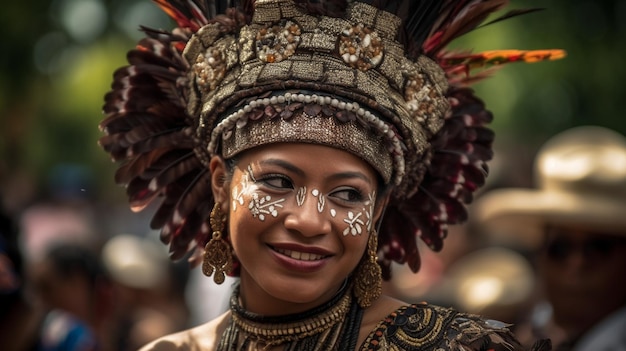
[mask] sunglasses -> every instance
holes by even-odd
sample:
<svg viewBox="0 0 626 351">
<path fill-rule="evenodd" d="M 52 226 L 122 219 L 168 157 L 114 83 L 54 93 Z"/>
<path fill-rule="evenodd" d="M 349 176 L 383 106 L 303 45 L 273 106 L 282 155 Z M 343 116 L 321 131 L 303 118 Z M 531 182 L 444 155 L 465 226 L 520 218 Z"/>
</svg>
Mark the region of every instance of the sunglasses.
<svg viewBox="0 0 626 351">
<path fill-rule="evenodd" d="M 545 247 L 545 252 L 548 258 L 554 261 L 564 261 L 575 253 L 581 253 L 584 258 L 588 260 L 600 260 L 609 256 L 620 246 L 626 245 L 626 238 L 606 236 L 591 237 L 581 241 L 575 241 L 563 236 L 554 238 L 548 241 Z"/>
</svg>

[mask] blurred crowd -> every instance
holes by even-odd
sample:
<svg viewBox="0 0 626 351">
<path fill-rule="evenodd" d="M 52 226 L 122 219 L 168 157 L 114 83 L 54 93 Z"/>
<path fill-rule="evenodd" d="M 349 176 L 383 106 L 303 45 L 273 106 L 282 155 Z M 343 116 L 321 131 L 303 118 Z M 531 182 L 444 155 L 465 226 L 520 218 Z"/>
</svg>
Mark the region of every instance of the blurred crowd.
<svg viewBox="0 0 626 351">
<path fill-rule="evenodd" d="M 2 225 L 2 241 L 0 247 L 0 290 L 1 294 L 0 345 L 2 350 L 134 350 L 155 337 L 189 327 L 190 313 L 185 296 L 185 288 L 189 279 L 189 270 L 186 265 L 169 261 L 167 253 L 155 240 L 147 236 L 132 234 L 102 235 L 94 225 L 94 213 L 86 202 L 55 200 L 40 201 L 30 206 L 16 219 L 3 214 Z"/>
<path fill-rule="evenodd" d="M 400 266 L 393 267 L 394 283 L 383 286 L 390 294 L 408 301 L 425 301 L 483 315 L 509 324 L 520 339 L 529 345 L 536 339 L 550 337 L 555 350 L 626 350 L 626 158 L 626 138 L 601 127 L 577 127 L 555 136 L 538 151 L 534 164 L 532 186 L 513 189 L 486 186 L 470 208 L 470 222 L 450 229 L 442 252 L 435 253 L 423 246 L 421 271 L 416 275 Z M 36 201 L 18 212 L 3 209 L 0 226 L 0 349 L 8 351 L 35 350 L 81 350 L 118 351 L 134 350 L 157 337 L 206 322 L 227 309 L 233 278 L 218 286 L 203 276 L 200 269 L 190 269 L 186 261 L 172 262 L 155 232 L 103 232 L 101 212 L 85 199 L 52 197 Z M 515 167 L 515 159 L 508 159 L 504 167 Z"/>
</svg>

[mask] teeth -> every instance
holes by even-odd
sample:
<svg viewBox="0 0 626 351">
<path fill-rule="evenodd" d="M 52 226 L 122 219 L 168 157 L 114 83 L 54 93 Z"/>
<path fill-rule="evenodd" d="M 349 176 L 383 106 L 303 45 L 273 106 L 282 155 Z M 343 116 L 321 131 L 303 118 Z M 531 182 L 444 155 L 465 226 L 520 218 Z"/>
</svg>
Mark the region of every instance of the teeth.
<svg viewBox="0 0 626 351">
<path fill-rule="evenodd" d="M 300 252 L 296 251 L 279 249 L 274 249 L 278 252 L 284 255 L 292 258 L 298 260 L 307 261 L 321 260 L 324 256 L 311 253 Z"/>
</svg>

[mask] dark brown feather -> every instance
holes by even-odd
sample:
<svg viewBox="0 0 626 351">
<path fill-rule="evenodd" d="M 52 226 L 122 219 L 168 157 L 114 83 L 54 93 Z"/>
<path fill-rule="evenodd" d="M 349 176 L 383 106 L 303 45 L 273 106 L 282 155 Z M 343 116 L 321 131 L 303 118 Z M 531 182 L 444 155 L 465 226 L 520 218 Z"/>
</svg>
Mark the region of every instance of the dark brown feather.
<svg viewBox="0 0 626 351">
<path fill-rule="evenodd" d="M 119 167 L 115 174 L 115 183 L 124 185 L 127 184 L 134 178 L 137 177 L 153 164 L 152 163 L 159 159 L 167 150 L 161 150 L 154 150 L 148 153 L 145 153 L 125 162 Z"/>
</svg>

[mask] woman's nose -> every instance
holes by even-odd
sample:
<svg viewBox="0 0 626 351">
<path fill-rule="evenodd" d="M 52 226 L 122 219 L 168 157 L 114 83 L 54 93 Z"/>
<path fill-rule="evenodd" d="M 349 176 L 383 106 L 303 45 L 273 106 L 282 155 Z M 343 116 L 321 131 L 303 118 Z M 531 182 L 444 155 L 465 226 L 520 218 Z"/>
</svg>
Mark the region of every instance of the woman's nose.
<svg viewBox="0 0 626 351">
<path fill-rule="evenodd" d="M 332 225 L 330 220 L 328 210 L 325 208 L 322 194 L 317 197 L 309 195 L 302 201 L 298 201 L 287 215 L 285 218 L 284 224 L 287 229 L 296 231 L 305 236 L 313 236 L 330 233 L 332 229 Z"/>
</svg>

